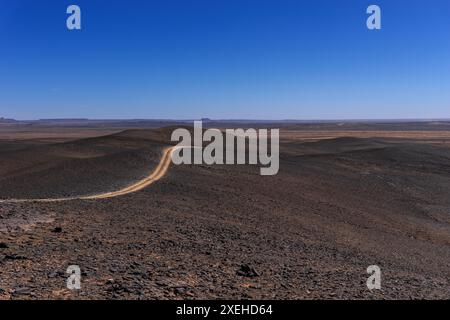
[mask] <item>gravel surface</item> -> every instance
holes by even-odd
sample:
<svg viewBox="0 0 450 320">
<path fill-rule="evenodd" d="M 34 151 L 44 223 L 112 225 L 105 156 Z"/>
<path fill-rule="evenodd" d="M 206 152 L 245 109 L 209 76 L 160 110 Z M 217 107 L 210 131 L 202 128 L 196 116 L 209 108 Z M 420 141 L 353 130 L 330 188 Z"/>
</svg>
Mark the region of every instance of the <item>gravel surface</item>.
<svg viewBox="0 0 450 320">
<path fill-rule="evenodd" d="M 280 173 L 274 176 L 260 176 L 258 166 L 200 165 L 171 166 L 167 175 L 149 188 L 121 197 L 102 200 L 79 200 L 57 203 L 0 203 L 0 298 L 7 299 L 203 299 L 210 298 L 239 299 L 369 299 L 450 298 L 450 150 L 444 146 L 370 139 L 340 138 L 334 140 L 303 143 L 285 140 L 281 147 Z M 89 193 L 94 189 L 110 189 L 130 182 L 149 172 L 157 163 L 163 141 L 141 139 L 139 130 L 117 137 L 89 139 L 65 148 L 65 160 L 59 146 L 39 146 L 46 168 L 29 170 L 25 160 L 17 163 L 14 172 L 14 152 L 0 155 L 3 166 L 0 187 L 2 197 L 8 197 Z M 81 290 L 66 289 L 66 270 L 69 265 L 79 265 L 81 270 Z M 368 290 L 366 268 L 378 264 L 382 272 L 382 290 Z M 79 181 L 72 178 L 72 170 L 77 173 L 77 162 L 82 168 Z M 118 168 L 131 167 L 126 173 Z M 106 173 L 117 179 L 113 183 Z M 72 162 L 75 154 L 81 160 Z"/>
</svg>

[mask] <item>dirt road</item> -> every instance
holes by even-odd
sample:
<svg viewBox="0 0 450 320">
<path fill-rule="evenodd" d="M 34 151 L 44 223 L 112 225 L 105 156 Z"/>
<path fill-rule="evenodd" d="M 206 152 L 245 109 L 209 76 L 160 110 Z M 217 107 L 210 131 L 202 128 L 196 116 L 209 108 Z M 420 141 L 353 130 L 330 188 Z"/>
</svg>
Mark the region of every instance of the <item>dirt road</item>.
<svg viewBox="0 0 450 320">
<path fill-rule="evenodd" d="M 171 155 L 175 148 L 176 147 L 168 147 L 163 150 L 163 154 L 161 160 L 156 168 L 150 175 L 143 179 L 131 185 L 119 190 L 105 193 L 96 194 L 88 196 L 57 198 L 33 199 L 0 199 L 0 203 L 12 203 L 35 202 L 57 202 L 75 200 L 82 200 L 103 199 L 116 197 L 124 195 L 135 192 L 141 190 L 162 178 L 166 173 L 170 165 L 171 161 Z"/>
</svg>

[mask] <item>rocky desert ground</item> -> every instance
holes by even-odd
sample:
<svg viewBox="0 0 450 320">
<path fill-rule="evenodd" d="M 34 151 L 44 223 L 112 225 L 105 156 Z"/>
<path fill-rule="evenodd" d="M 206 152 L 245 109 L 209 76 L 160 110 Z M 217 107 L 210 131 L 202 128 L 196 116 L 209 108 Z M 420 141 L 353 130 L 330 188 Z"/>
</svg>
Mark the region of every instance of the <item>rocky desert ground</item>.
<svg viewBox="0 0 450 320">
<path fill-rule="evenodd" d="M 48 202 L 31 201 L 15 202 L 10 199 L 43 199 L 82 196 L 121 189 L 147 176 L 158 165 L 164 148 L 170 145 L 170 134 L 175 124 L 149 123 L 86 123 L 82 125 L 45 123 L 18 124 L 6 123 L 0 125 L 0 299 L 392 299 L 449 299 L 450 292 L 450 122 L 386 123 L 272 123 L 229 124 L 209 123 L 212 127 L 241 126 L 281 127 L 280 170 L 276 176 L 260 176 L 258 166 L 238 165 L 171 165 L 165 176 L 143 190 L 113 198 Z M 69 290 L 66 286 L 68 265 L 79 265 L 82 272 L 81 290 Z M 366 268 L 377 264 L 382 270 L 382 286 L 380 290 L 368 290 Z"/>
</svg>

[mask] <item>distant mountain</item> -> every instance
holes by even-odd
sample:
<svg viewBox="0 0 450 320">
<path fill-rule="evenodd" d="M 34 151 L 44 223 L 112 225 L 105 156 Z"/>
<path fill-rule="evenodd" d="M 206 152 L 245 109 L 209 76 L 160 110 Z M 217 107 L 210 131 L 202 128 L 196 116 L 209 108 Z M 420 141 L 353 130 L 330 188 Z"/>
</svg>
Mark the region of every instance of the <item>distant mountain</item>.
<svg viewBox="0 0 450 320">
<path fill-rule="evenodd" d="M 9 119 L 1 117 L 0 118 L 0 123 L 13 123 L 17 122 L 17 121 L 13 119 Z"/>
<path fill-rule="evenodd" d="M 37 121 L 57 121 L 61 122 L 63 121 L 67 122 L 78 121 L 89 121 L 89 119 L 85 118 L 49 118 L 47 119 L 43 118 L 45 119 L 40 119 Z"/>
</svg>

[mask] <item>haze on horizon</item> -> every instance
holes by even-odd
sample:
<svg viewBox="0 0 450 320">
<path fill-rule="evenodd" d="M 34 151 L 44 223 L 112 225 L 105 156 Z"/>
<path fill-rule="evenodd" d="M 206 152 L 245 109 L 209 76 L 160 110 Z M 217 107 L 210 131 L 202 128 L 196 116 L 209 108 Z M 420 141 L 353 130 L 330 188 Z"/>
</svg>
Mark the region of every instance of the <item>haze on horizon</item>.
<svg viewBox="0 0 450 320">
<path fill-rule="evenodd" d="M 343 6 L 332 0 L 304 1 L 236 1 L 122 1 L 77 0 L 70 2 L 18 0 L 0 2 L 0 117 L 19 119 L 65 118 L 116 119 L 196 119 L 206 117 L 213 119 L 297 119 L 306 120 L 357 119 L 450 119 L 450 2 L 446 0 L 350 1 Z M 382 10 L 382 30 L 372 32 L 366 28 L 366 9 L 369 4 L 378 4 Z M 66 7 L 71 4 L 80 5 L 82 12 L 82 31 L 69 31 L 66 27 Z"/>
</svg>

